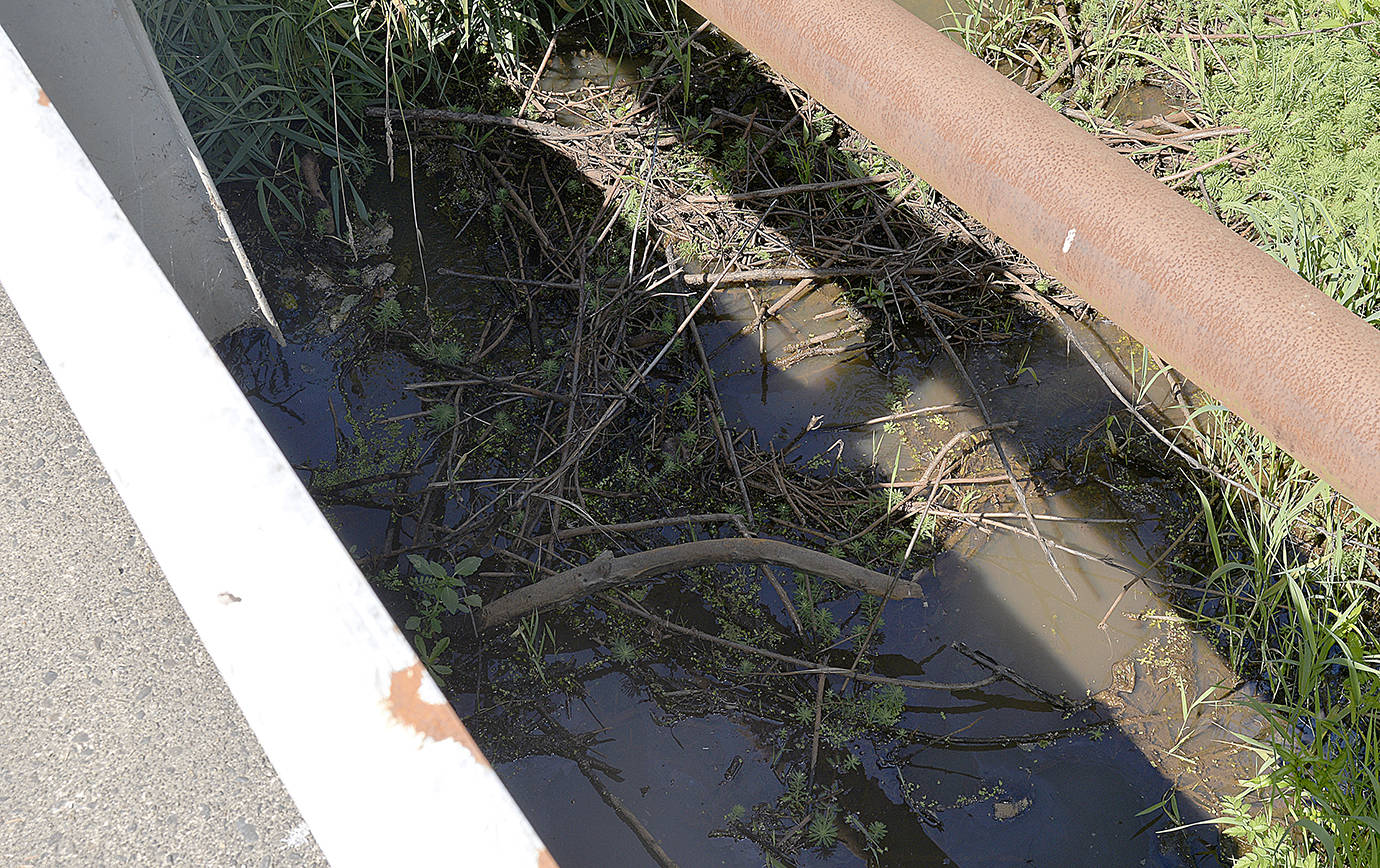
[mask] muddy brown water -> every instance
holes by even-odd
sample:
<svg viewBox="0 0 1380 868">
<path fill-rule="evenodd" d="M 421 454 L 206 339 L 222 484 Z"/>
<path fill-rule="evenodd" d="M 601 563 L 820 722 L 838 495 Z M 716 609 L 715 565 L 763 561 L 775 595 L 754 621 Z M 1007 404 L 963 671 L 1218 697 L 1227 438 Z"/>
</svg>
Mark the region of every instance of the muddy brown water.
<svg viewBox="0 0 1380 868">
<path fill-rule="evenodd" d="M 902 723 L 914 732 L 969 739 L 961 745 L 858 746 L 864 765 L 839 777 L 845 809 L 888 825 L 883 865 L 1219 865 L 1211 826 L 1165 835 L 1172 823 L 1152 807 L 1172 794 L 1184 824 L 1208 819 L 1214 800 L 1249 771 L 1243 755 L 1229 746 L 1235 732 L 1255 735 L 1256 722 L 1228 703 L 1194 701 L 1227 699 L 1237 679 L 1204 640 L 1143 586 L 1130 591 L 1103 631 L 1097 626 L 1128 577 L 1162 550 L 1167 518 L 1180 506 L 1173 488 L 1152 478 L 1114 480 L 1099 468 L 1070 467 L 1078 440 L 1097 428 L 1114 405 L 1106 389 L 1052 326 L 1027 341 L 976 348 L 965 361 L 997 420 L 1019 423 L 1004 441 L 1020 472 L 1062 466 L 1048 496 L 1030 499 L 1033 510 L 1073 520 L 1042 523 L 1049 539 L 1110 557 L 1126 569 L 1058 556 L 1079 597 L 1071 599 L 1033 542 L 1005 532 L 964 534 L 920 576 L 929 599 L 890 603 L 878 656 L 884 674 L 957 682 L 985 674 L 949 646 L 958 640 L 1012 666 L 1045 690 L 1098 699 L 1094 712 L 1073 718 L 1007 683 L 958 693 L 910 693 Z M 897 428 L 847 425 L 902 409 L 970 401 L 946 358 L 920 338 L 883 373 L 862 348 L 865 331 L 823 341 L 834 354 L 803 357 L 792 349 L 812 337 L 840 330 L 838 289 L 827 285 L 807 295 L 757 336 L 733 337 L 753 311 L 747 290 L 716 293 L 702 326 L 730 424 L 781 448 L 818 416 L 823 426 L 798 440 L 794 454 L 875 466 L 883 478 L 913 479 L 937 444 L 983 421 L 971 407 L 905 421 Z M 616 670 L 586 681 L 582 698 L 552 713 L 571 732 L 599 732 L 598 756 L 619 772 L 605 784 L 640 818 L 681 866 L 761 864 L 763 852 L 754 843 L 716 835 L 735 806 L 771 802 L 783 792 L 773 725 L 744 712 L 711 714 L 667 725 L 657 704 Z M 294 465 L 323 466 L 381 434 L 406 441 L 414 422 L 385 422 L 421 408 L 404 386 L 422 373 L 397 353 L 366 349 L 357 324 L 330 329 L 343 301 L 364 289 L 330 284 L 306 267 L 279 270 L 272 289 L 290 344 L 279 349 L 265 333 L 246 330 L 222 343 L 221 355 Z M 556 756 L 530 756 L 498 766 L 499 773 L 564 866 L 652 865 L 644 848 L 569 760 Z M 419 217 L 430 263 L 477 270 L 494 267 L 472 241 L 458 240 L 446 220 L 425 210 Z M 390 531 L 386 511 L 343 504 L 325 509 L 347 546 L 359 555 L 380 551 Z M 1083 332 L 1107 363 L 1127 368 L 1139 348 L 1105 322 Z M 802 852 L 796 865 L 864 864 L 861 847 L 844 836 L 832 850 Z M 487 289 L 433 275 L 430 293 L 464 314 L 464 299 Z M 405 219 L 398 219 L 391 257 L 419 280 L 415 241 Z M 395 215 L 408 213 L 409 190 L 403 182 L 372 191 Z M 1109 729 L 1049 740 L 1039 735 L 1098 720 L 1111 721 Z M 474 697 L 453 697 L 462 716 L 474 711 Z M 899 379 L 905 383 L 905 407 L 893 408 Z M 563 653 L 586 658 L 597 651 L 569 646 Z M 783 287 L 753 287 L 768 300 Z"/>
<path fill-rule="evenodd" d="M 1142 807 L 1117 815 L 1145 797 L 1177 791 L 1188 813 L 1208 811 L 1214 793 L 1230 792 L 1247 769 L 1245 755 L 1224 745 L 1233 730 L 1254 735 L 1259 721 L 1223 701 L 1238 682 L 1205 638 L 1191 629 L 1141 584 L 1129 591 L 1103 630 L 1098 626 L 1124 584 L 1166 544 L 1161 524 L 1181 506 L 1169 489 L 1152 478 L 1112 483 L 1091 468 L 1059 471 L 1053 493 L 1029 500 L 1033 511 L 1071 520 L 1041 524 L 1047 538 L 1091 553 L 1111 553 L 1121 568 L 1060 555 L 1059 561 L 1079 597 L 1072 600 L 1034 541 L 1008 533 L 967 532 L 920 577 L 930 599 L 892 604 L 883 652 L 895 655 L 895 673 L 958 681 L 974 673 L 948 646 L 960 641 L 1018 665 L 1022 673 L 1052 691 L 1095 696 L 1103 713 L 1119 724 L 1111 737 L 1074 739 L 1045 749 L 959 750 L 932 747 L 909 758 L 945 826 L 926 835 L 957 864 L 1003 864 L 1013 852 L 1043 864 L 1179 864 L 1184 855 L 1158 853 L 1154 835 L 1130 820 Z M 826 286 L 790 307 L 784 320 L 767 326 L 760 345 L 754 336 L 728 342 L 713 361 L 726 375 L 718 385 L 731 421 L 751 427 L 761 440 L 786 445 L 817 418 L 823 425 L 799 441 L 803 455 L 826 453 L 873 465 L 899 480 L 916 479 L 935 449 L 957 431 L 984 424 L 974 408 L 934 414 L 898 423 L 900 429 L 828 427 L 905 410 L 971 401 L 946 358 L 936 352 L 905 356 L 888 377 L 861 352 L 862 334 L 825 343 L 845 353 L 796 361 L 789 348 L 838 328 L 838 317 L 818 318 L 839 306 Z M 1018 468 L 1070 462 L 1069 446 L 1097 426 L 1116 405 L 1104 385 L 1051 324 L 1027 343 L 977 351 L 964 362 L 987 399 L 993 420 L 1019 422 L 1005 443 Z M 1052 716 L 989 697 L 933 698 L 926 707 L 911 706 L 917 728 L 976 736 L 1009 735 L 1058 728 Z M 1079 328 L 1108 366 L 1125 366 L 1139 349 L 1113 325 Z M 714 336 L 733 335 L 754 313 L 746 292 L 716 297 Z M 911 393 L 902 407 L 889 403 L 900 376 Z M 1030 805 L 1014 819 L 998 820 L 1002 805 Z"/>
<path fill-rule="evenodd" d="M 896 0 L 897 4 L 937 29 L 941 29 L 954 26 L 971 11 L 971 4 L 958 0 Z"/>
</svg>

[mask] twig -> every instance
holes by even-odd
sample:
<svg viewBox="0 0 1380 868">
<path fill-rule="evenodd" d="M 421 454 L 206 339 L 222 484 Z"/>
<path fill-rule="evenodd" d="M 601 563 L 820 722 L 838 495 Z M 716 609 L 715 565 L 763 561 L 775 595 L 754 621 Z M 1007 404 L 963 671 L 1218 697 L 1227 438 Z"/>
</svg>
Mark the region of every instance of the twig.
<svg viewBox="0 0 1380 868">
<path fill-rule="evenodd" d="M 337 483 L 326 485 L 309 484 L 308 489 L 315 495 L 320 495 L 336 493 L 354 488 L 369 486 L 383 482 L 410 479 L 416 475 L 416 471 L 398 471 L 377 474 Z"/>
<path fill-rule="evenodd" d="M 490 385 L 565 404 L 570 403 L 572 398 L 536 388 L 526 386 L 507 379 L 492 377 L 466 368 L 454 368 L 468 378 L 468 381 L 457 380 L 422 382 L 403 385 L 404 390 L 413 391 L 429 388 L 450 387 L 468 385 L 472 381 L 482 382 Z"/>
<path fill-rule="evenodd" d="M 1033 513 L 1030 516 L 1040 521 L 1092 524 L 1121 524 L 1134 523 L 1136 519 L 1074 517 Z M 956 518 L 985 518 L 989 519 L 1014 518 L 1023 518 L 1026 513 L 1002 512 L 966 512 L 955 510 L 945 510 L 941 509 L 941 514 L 947 517 Z M 982 481 L 990 481 L 994 479 L 998 481 L 1008 480 L 1005 476 L 988 478 Z"/>
<path fill-rule="evenodd" d="M 734 202 L 776 197 L 790 194 L 833 190 L 888 183 L 902 177 L 902 172 L 888 172 L 866 177 L 783 186 L 759 190 L 725 194 L 696 195 L 687 197 L 684 201 L 697 203 Z"/>
<path fill-rule="evenodd" d="M 920 182 L 918 175 L 892 198 L 888 205 L 871 218 L 858 229 L 848 243 L 833 254 L 820 266 L 821 269 L 830 267 L 843 257 L 845 250 L 864 236 L 872 227 L 881 222 L 911 193 Z M 776 316 L 779 311 L 808 289 L 814 278 L 808 277 L 799 281 L 797 285 L 775 302 L 751 324 L 743 328 L 739 333 L 744 335 L 757 328 L 766 320 Z"/>
<path fill-rule="evenodd" d="M 533 230 L 539 242 L 554 258 L 556 254 L 556 249 L 541 224 L 519 192 L 508 180 L 482 153 L 476 152 L 475 157 L 493 176 L 510 195 L 503 203 L 517 212 Z"/>
<path fill-rule="evenodd" d="M 988 527 L 998 529 L 1033 539 L 1034 535 L 1028 529 L 984 517 L 973 517 L 968 514 L 954 512 L 941 507 L 936 507 L 931 511 L 936 515 L 955 520 L 973 527 Z M 1052 548 L 1082 559 L 1092 561 L 1126 573 L 1134 574 L 1135 570 L 1118 562 L 1108 555 L 1100 555 L 1059 542 L 1048 542 Z"/>
<path fill-rule="evenodd" d="M 1158 178 L 1161 182 L 1167 184 L 1190 177 L 1216 166 L 1230 161 L 1245 154 L 1245 150 L 1237 149 L 1216 158 L 1181 171 Z"/>
<path fill-rule="evenodd" d="M 1106 720 L 1043 732 L 1022 735 L 962 738 L 955 736 L 911 730 L 906 733 L 906 737 L 912 740 L 929 746 L 952 747 L 958 749 L 996 749 L 1009 748 L 1025 745 L 1049 743 L 1064 737 L 1089 733 L 1110 725 Z"/>
<path fill-rule="evenodd" d="M 1030 91 L 1031 95 L 1039 97 L 1062 77 L 1083 54 L 1084 46 L 1080 44 L 1071 52 L 1069 56 L 1052 70 L 1048 77 Z"/>
<path fill-rule="evenodd" d="M 1004 474 L 994 474 L 994 475 L 971 477 L 947 477 L 936 480 L 933 484 L 938 486 L 949 485 L 982 484 L 990 484 L 1009 481 Z M 903 482 L 893 482 L 875 483 L 868 485 L 866 489 L 873 490 L 909 489 L 917 487 L 917 481 L 905 481 Z M 1028 481 L 1027 477 L 1022 477 L 1021 481 Z"/>
<path fill-rule="evenodd" d="M 738 457 L 731 438 L 725 434 L 721 420 L 725 417 L 715 381 L 715 373 L 709 362 L 696 324 L 691 317 L 688 329 L 707 384 L 713 406 L 712 424 L 725 452 L 739 488 L 746 512 L 748 524 L 755 524 L 754 511 L 748 493 Z"/>
<path fill-rule="evenodd" d="M 1049 300 L 1011 272 L 1006 275 L 1026 290 L 1020 297 L 1031 300 L 1040 305 L 1053 320 L 1059 324 L 1067 339 L 1079 352 L 1108 389 L 1136 419 L 1171 451 L 1188 463 L 1194 469 L 1211 475 L 1224 484 L 1265 503 L 1270 504 L 1263 494 L 1250 488 L 1197 460 L 1172 441 L 1143 415 L 1111 380 L 1100 364 L 1096 361 L 1081 339 Z"/>
<path fill-rule="evenodd" d="M 523 118 L 432 109 L 419 109 L 404 111 L 386 109 L 382 107 L 373 106 L 366 108 L 366 115 L 374 117 L 401 117 L 408 120 L 456 122 L 478 125 L 500 126 L 521 130 L 551 139 L 583 139 L 606 135 L 615 131 L 616 127 L 597 130 L 573 130 L 557 125 L 534 121 Z"/>
<path fill-rule="evenodd" d="M 556 44 L 556 36 L 552 35 L 545 53 L 533 76 L 531 83 L 527 90 L 516 114 L 520 117 L 524 112 L 551 57 Z"/>
<path fill-rule="evenodd" d="M 827 676 L 822 670 L 818 675 L 818 681 L 814 712 L 814 723 L 811 747 L 809 785 L 813 787 L 817 762 L 820 737 L 822 726 L 822 712 Z"/>
<path fill-rule="evenodd" d="M 1011 487 L 1040 548 L 1058 577 L 1075 600 L 1079 597 L 1057 562 L 1037 526 L 1023 489 L 1019 482 L 999 438 L 993 436 L 991 440 L 1010 482 Z M 915 302 L 920 314 L 937 338 L 969 389 L 985 422 L 990 425 L 991 419 L 981 392 L 971 378 L 962 362 L 930 313 L 908 282 L 902 281 Z"/>
<path fill-rule="evenodd" d="M 1072 700 L 1061 694 L 1056 694 L 1039 687 L 1010 668 L 984 653 L 971 648 L 962 642 L 952 643 L 952 648 L 977 663 L 998 674 L 1032 694 L 1043 699 L 1051 705 L 1064 711 L 1082 711 L 1092 706 L 1091 700 Z"/>
<path fill-rule="evenodd" d="M 970 404 L 963 402 L 958 402 L 924 407 L 914 410 L 890 414 L 861 421 L 838 423 L 828 423 L 821 426 L 822 430 L 835 430 L 857 428 L 907 419 L 938 412 L 949 412 L 971 408 Z"/>
<path fill-rule="evenodd" d="M 693 317 L 686 320 L 699 363 L 706 380 L 712 403 L 711 420 L 716 436 L 734 474 L 746 512 L 746 522 L 739 516 L 733 516 L 733 521 L 737 524 L 739 532 L 746 537 L 753 536 L 747 525 L 755 523 L 754 511 L 732 437 L 725 432 L 721 420 L 724 416 L 721 402 L 715 382 L 715 373 L 709 362 L 696 324 Z M 770 565 L 760 563 L 759 568 L 782 603 L 785 611 L 798 636 L 804 636 L 804 627 L 797 611 L 788 594 Z M 684 301 L 681 299 L 681 310 L 684 315 Z"/>
<path fill-rule="evenodd" d="M 912 689 L 927 689 L 954 692 L 981 688 L 1002 679 L 1000 675 L 969 682 L 946 683 L 896 678 L 860 673 L 856 674 L 840 667 L 826 667 L 804 660 L 713 635 L 699 630 L 681 625 L 653 614 L 640 607 L 623 601 L 610 594 L 603 597 L 607 602 L 653 623 L 664 629 L 704 641 L 796 666 L 798 671 L 787 673 L 759 673 L 763 674 L 796 675 L 802 674 L 849 675 L 855 680 L 863 682 L 894 685 Z"/>
<path fill-rule="evenodd" d="M 1125 584 L 1098 624 L 1098 628 L 1105 631 L 1110 617 L 1133 586 L 1143 581 L 1186 540 L 1190 532 L 1196 527 L 1198 522 L 1196 518 L 1170 543 L 1170 545 L 1143 570 Z"/>
<path fill-rule="evenodd" d="M 584 527 L 560 529 L 553 534 L 556 539 L 561 540 L 598 533 L 614 534 L 619 533 L 629 533 L 643 530 L 689 524 L 711 524 L 732 523 L 741 516 L 731 513 L 713 513 L 709 514 L 696 514 L 607 525 L 595 525 Z"/>
<path fill-rule="evenodd" d="M 941 459 L 954 446 L 962 440 L 974 434 L 996 430 L 1009 430 L 1016 427 L 1016 422 L 1003 422 L 1005 423 L 991 424 L 969 430 L 956 433 L 937 452 L 911 492 L 862 530 L 842 541 L 839 545 L 846 545 L 866 535 L 879 526 L 893 514 L 918 496 L 924 489 L 929 480 L 930 474 L 938 469 Z"/>
<path fill-rule="evenodd" d="M 704 274 L 687 274 L 683 276 L 686 283 L 692 285 L 703 285 L 715 282 L 730 284 L 784 281 L 793 280 L 812 280 L 842 277 L 869 276 L 894 273 L 909 276 L 934 276 L 944 273 L 939 269 L 932 267 L 909 266 L 894 272 L 888 272 L 883 262 L 865 265 L 789 268 L 791 267 L 746 269 L 736 271 Z"/>
</svg>

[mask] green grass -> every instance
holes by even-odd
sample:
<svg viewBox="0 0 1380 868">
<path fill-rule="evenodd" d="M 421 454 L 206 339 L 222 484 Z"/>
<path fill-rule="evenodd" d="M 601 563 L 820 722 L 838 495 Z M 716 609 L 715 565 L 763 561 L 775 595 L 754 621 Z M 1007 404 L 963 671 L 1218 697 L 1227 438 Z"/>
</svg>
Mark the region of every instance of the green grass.
<svg viewBox="0 0 1380 868">
<path fill-rule="evenodd" d="M 301 186 L 303 160 L 310 154 L 322 155 L 320 187 L 337 215 L 347 206 L 366 216 L 354 185 L 374 163 L 363 110 L 370 103 L 407 107 L 423 101 L 433 106 L 479 101 L 501 90 L 503 75 L 516 74 L 521 56 L 544 48 L 548 33 L 577 24 L 611 34 L 633 32 L 672 7 L 661 0 L 391 0 L 135 0 L 179 107 L 217 183 L 244 181 L 255 183 L 263 216 L 282 208 L 301 226 L 311 225 L 312 205 Z"/>
<path fill-rule="evenodd" d="M 1258 671 L 1268 695 L 1253 703 L 1271 725 L 1268 740 L 1254 745 L 1265 764 L 1261 776 L 1248 783 L 1240 806 L 1275 806 L 1276 828 L 1253 824 L 1242 810 L 1230 827 L 1257 849 L 1274 849 L 1273 860 L 1246 864 L 1304 865 L 1310 851 L 1337 865 L 1376 865 L 1380 863 L 1380 682 L 1377 630 L 1380 581 L 1374 549 L 1380 537 L 1375 524 L 1352 510 L 1324 484 L 1248 427 L 1219 410 L 1212 424 L 1218 465 L 1261 483 L 1259 498 L 1224 486 L 1202 497 L 1210 553 L 1203 574 L 1205 593 L 1199 613 L 1205 622 L 1217 628 L 1234 663 L 1244 671 Z M 1278 832 L 1279 824 L 1296 829 L 1311 846 L 1299 849 Z"/>
<path fill-rule="evenodd" d="M 968 18 L 957 27 L 971 51 L 1020 72 L 1034 62 L 1046 75 L 1078 49 L 1083 72 L 1072 90 L 1049 89 L 1043 98 L 1105 116 L 1128 88 L 1145 83 L 1159 84 L 1221 125 L 1246 127 L 1248 135 L 1208 139 L 1195 143 L 1190 163 L 1205 162 L 1239 148 L 1257 162 L 1253 170 L 1241 173 L 1226 165 L 1203 173 L 1207 192 L 1228 217 L 1238 216 L 1252 223 L 1256 240 L 1286 262 L 1317 266 L 1310 278 L 1364 316 L 1373 317 L 1380 304 L 1380 134 L 1380 22 L 1348 30 L 1277 38 L 1232 38 L 1203 42 L 1175 34 L 1195 33 L 1273 36 L 1380 19 L 1380 3 L 1365 0 L 1089 0 L 1073 5 L 1066 20 L 1044 5 L 997 4 Z M 1369 271 L 1368 277 L 1343 288 L 1341 270 Z M 1310 249 L 1296 254 L 1289 247 L 1302 239 Z"/>
</svg>

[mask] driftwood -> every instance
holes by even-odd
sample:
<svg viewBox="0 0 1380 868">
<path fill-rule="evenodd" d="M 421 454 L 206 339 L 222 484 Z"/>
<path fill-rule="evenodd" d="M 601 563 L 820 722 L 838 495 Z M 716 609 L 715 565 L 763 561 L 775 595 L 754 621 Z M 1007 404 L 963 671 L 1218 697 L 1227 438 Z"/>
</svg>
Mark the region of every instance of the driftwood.
<svg viewBox="0 0 1380 868">
<path fill-rule="evenodd" d="M 847 587 L 882 596 L 894 582 L 892 577 L 813 550 L 776 540 L 755 538 L 726 538 L 697 541 L 661 547 L 620 557 L 606 551 L 588 563 L 548 577 L 510 593 L 484 606 L 479 612 L 478 629 L 483 630 L 494 628 L 536 611 L 547 609 L 615 586 L 641 581 L 671 572 L 717 564 L 740 563 L 775 564 L 831 579 Z M 912 581 L 898 580 L 890 595 L 894 599 L 924 598 L 922 588 Z"/>
</svg>

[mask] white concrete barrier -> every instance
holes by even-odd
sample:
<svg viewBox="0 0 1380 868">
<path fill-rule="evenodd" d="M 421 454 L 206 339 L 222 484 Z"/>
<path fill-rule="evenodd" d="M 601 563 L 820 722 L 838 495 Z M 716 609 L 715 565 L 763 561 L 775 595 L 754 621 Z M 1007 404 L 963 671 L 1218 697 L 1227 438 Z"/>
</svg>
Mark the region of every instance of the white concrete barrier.
<svg viewBox="0 0 1380 868">
<path fill-rule="evenodd" d="M 304 489 L 9 39 L 0 31 L 0 267 L 2 283 L 209 652 L 327 858 L 336 866 L 437 865 L 534 866 L 554 863 Z"/>
</svg>

